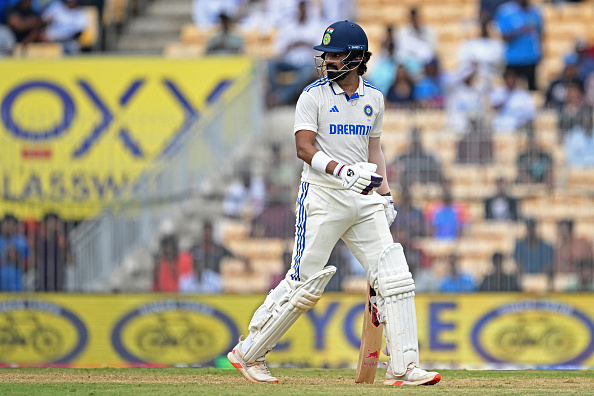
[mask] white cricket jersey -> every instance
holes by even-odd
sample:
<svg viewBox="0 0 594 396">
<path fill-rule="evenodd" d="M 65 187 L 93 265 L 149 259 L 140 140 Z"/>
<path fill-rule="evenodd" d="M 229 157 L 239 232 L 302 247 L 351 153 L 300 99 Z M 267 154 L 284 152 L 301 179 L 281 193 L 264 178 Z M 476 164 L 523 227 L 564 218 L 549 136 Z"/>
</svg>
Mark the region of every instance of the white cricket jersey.
<svg viewBox="0 0 594 396">
<path fill-rule="evenodd" d="M 384 108 L 384 101 L 383 94 L 367 81 L 359 76 L 359 87 L 350 99 L 336 82 L 331 82 L 324 76 L 306 87 L 300 96 L 296 107 L 294 133 L 300 130 L 309 130 L 316 133 L 314 146 L 325 153 L 332 159 L 343 164 L 348 165 L 360 162 L 368 162 L 369 137 L 381 137 Z M 305 162 L 302 174 L 302 182 L 338 189 L 343 189 L 342 180 L 336 176 L 318 171 Z"/>
</svg>

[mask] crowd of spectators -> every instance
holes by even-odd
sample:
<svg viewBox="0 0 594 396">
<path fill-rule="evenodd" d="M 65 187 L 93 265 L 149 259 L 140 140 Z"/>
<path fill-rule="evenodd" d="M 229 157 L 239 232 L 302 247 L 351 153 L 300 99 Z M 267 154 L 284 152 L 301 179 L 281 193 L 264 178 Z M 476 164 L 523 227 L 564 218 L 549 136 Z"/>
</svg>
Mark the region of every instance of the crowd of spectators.
<svg viewBox="0 0 594 396">
<path fill-rule="evenodd" d="M 159 244 L 159 248 L 154 257 L 154 268 L 153 291 L 158 292 L 174 292 L 200 294 L 216 294 L 223 292 L 223 283 L 221 275 L 222 263 L 224 259 L 236 259 L 242 262 L 247 273 L 252 271 L 251 263 L 249 259 L 233 252 L 223 244 L 216 240 L 214 233 L 214 226 L 212 222 L 204 219 L 200 237 L 187 249 L 180 249 L 179 239 L 174 230 L 170 230 L 162 235 Z"/>
<path fill-rule="evenodd" d="M 594 162 L 591 111 L 594 88 L 592 46 L 582 39 L 578 39 L 573 50 L 565 55 L 565 66 L 559 77 L 552 80 L 548 87 L 538 87 L 539 68 L 543 59 L 543 39 L 546 28 L 540 6 L 528 0 L 512 1 L 481 1 L 477 19 L 478 35 L 462 41 L 458 49 L 458 67 L 453 70 L 444 70 L 439 59 L 439 41 L 434 27 L 423 21 L 423 6 L 410 8 L 408 20 L 400 26 L 387 25 L 380 49 L 375 52 L 366 78 L 385 94 L 386 108 L 427 109 L 445 109 L 447 121 L 446 128 L 461 134 L 458 157 L 459 163 L 490 163 L 493 156 L 491 134 L 528 132 L 532 127 L 541 101 L 535 101 L 535 95 L 542 94 L 545 107 L 558 109 L 559 140 L 567 149 L 567 159 L 575 166 L 591 166 Z M 194 22 L 201 27 L 213 26 L 222 13 L 232 16 L 242 30 L 256 27 L 263 31 L 277 30 L 274 54 L 267 62 L 267 105 L 273 106 L 293 103 L 301 89 L 315 77 L 310 60 L 314 55 L 311 48 L 320 38 L 311 32 L 319 31 L 334 19 L 346 19 L 354 16 L 352 1 L 336 2 L 327 1 L 313 2 L 290 0 L 278 2 L 254 1 L 248 2 L 236 1 L 218 2 L 207 7 L 199 7 L 203 2 L 196 0 Z"/>
<path fill-rule="evenodd" d="M 565 56 L 566 69 L 546 87 L 538 87 L 539 68 L 543 59 L 543 39 L 546 28 L 540 5 L 528 0 L 479 1 L 480 13 L 477 17 L 477 36 L 462 40 L 457 51 L 458 68 L 451 70 L 442 70 L 439 55 L 440 44 L 435 26 L 423 21 L 423 6 L 409 8 L 407 19 L 401 26 L 387 25 L 380 49 L 374 51 L 367 79 L 385 94 L 387 107 L 406 108 L 446 108 L 448 116 L 448 128 L 463 133 L 468 131 L 470 120 L 489 115 L 493 132 L 512 132 L 525 127 L 534 117 L 535 105 L 531 92 L 546 91 L 546 107 L 559 107 L 566 102 L 567 85 L 577 82 L 581 88 L 584 103 L 592 106 L 594 98 L 594 61 L 592 46 L 582 38 L 577 39 L 573 50 Z M 313 45 L 318 44 L 320 33 L 330 22 L 342 19 L 357 20 L 355 0 L 327 0 L 315 1 L 293 0 L 272 1 L 266 0 L 227 0 L 221 1 L 193 0 L 192 21 L 198 28 L 214 31 L 205 43 L 205 54 L 240 54 L 246 51 L 245 32 L 255 30 L 264 35 L 274 31 L 273 55 L 267 60 L 267 105 L 272 106 L 289 104 L 295 101 L 299 93 L 315 76 L 312 66 Z M 77 38 L 89 23 L 79 5 L 96 5 L 101 12 L 105 3 L 101 0 L 0 0 L 0 52 L 9 53 L 16 43 L 52 41 L 62 43 L 67 53 L 78 52 Z"/>
<path fill-rule="evenodd" d="M 517 200 L 508 195 L 505 180 L 497 180 L 497 193 L 484 200 L 485 207 L 484 220 L 488 222 L 521 222 L 526 230 L 515 241 L 515 246 L 511 252 L 495 251 L 491 258 L 491 269 L 483 276 L 477 275 L 476 268 L 461 266 L 461 256 L 455 250 L 443 258 L 445 272 L 440 274 L 434 271 L 435 261 L 442 261 L 440 257 L 432 257 L 423 251 L 423 242 L 428 239 L 449 241 L 462 239 L 465 232 L 456 227 L 464 224 L 464 207 L 456 207 L 444 193 L 445 202 L 429 204 L 425 208 L 412 206 L 409 193 L 404 193 L 401 197 L 401 202 L 396 205 L 398 212 L 402 208 L 404 216 L 396 219 L 392 227 L 394 240 L 402 244 L 412 273 L 415 277 L 419 293 L 432 292 L 455 293 L 482 291 L 489 292 L 522 292 L 524 280 L 530 281 L 535 276 L 541 276 L 547 282 L 544 289 L 559 291 L 593 291 L 594 250 L 592 240 L 574 233 L 574 220 L 570 218 L 560 219 L 557 224 L 556 242 L 552 243 L 540 235 L 538 219 L 532 217 L 522 218 L 519 214 Z M 445 209 L 448 227 L 442 227 L 438 221 L 438 228 L 431 226 L 440 211 Z M 557 277 L 565 281 L 561 285 L 554 284 Z M 431 230 L 425 234 L 418 232 L 425 229 Z M 411 223 L 410 218 L 416 219 Z"/>
<path fill-rule="evenodd" d="M 574 234 L 574 220 L 565 218 L 558 223 L 556 244 L 539 235 L 539 219 L 522 216 L 522 199 L 511 192 L 509 183 L 540 183 L 547 187 L 552 173 L 552 159 L 541 152 L 532 134 L 528 131 L 526 150 L 518 152 L 518 169 L 528 169 L 528 176 L 519 171 L 517 180 L 499 177 L 494 181 L 492 194 L 484 195 L 482 222 L 518 223 L 526 229 L 517 238 L 512 251 L 495 251 L 491 258 L 491 267 L 483 276 L 468 267 L 468 260 L 455 250 L 443 258 L 433 256 L 424 250 L 424 242 L 430 240 L 454 244 L 469 236 L 467 229 L 478 219 L 471 217 L 467 203 L 454 195 L 451 178 L 444 176 L 439 162 L 423 149 L 420 131 L 413 128 L 410 135 L 412 149 L 407 150 L 395 159 L 389 171 L 393 180 L 401 180 L 402 184 L 395 183 L 396 208 L 399 213 L 392 227 L 393 239 L 402 244 L 411 270 L 415 276 L 419 292 L 472 292 L 523 291 L 524 280 L 536 275 L 546 276 L 549 290 L 588 290 L 592 283 L 594 254 L 591 240 Z M 246 237 L 258 240 L 280 239 L 286 242 L 282 269 L 269 276 L 277 280 L 284 276 L 292 260 L 290 247 L 295 225 L 294 192 L 287 190 L 286 181 L 275 172 L 267 171 L 257 177 L 250 165 L 242 164 L 243 181 L 229 185 L 224 199 L 227 220 L 243 221 L 250 227 Z M 182 292 L 214 293 L 223 291 L 220 262 L 225 258 L 235 258 L 244 262 L 246 274 L 251 270 L 250 260 L 244 257 L 237 257 L 229 249 L 213 241 L 212 224 L 205 223 L 203 232 L 204 240 L 179 255 L 179 268 L 175 270 L 174 259 L 164 260 L 165 253 L 156 260 L 155 291 L 173 291 L 160 285 L 159 276 L 172 278 L 171 272 L 181 274 L 173 289 Z M 344 244 L 339 242 L 329 260 L 341 269 L 329 287 L 333 291 L 343 290 L 345 280 L 357 277 L 364 279 L 360 266 Z M 266 163 L 277 165 L 268 169 L 277 169 L 288 176 L 299 174 L 299 170 L 289 161 L 285 161 L 282 146 L 271 144 Z M 436 199 L 425 200 L 422 205 L 415 204 L 410 188 L 423 183 L 438 186 L 441 191 Z M 569 277 L 563 286 L 554 286 L 554 280 L 559 276 Z M 443 259 L 445 273 L 436 272 L 436 263 Z M 207 279 L 213 287 L 209 289 L 199 286 L 201 279 Z M 588 278 L 582 282 L 582 274 Z M 431 170 L 424 169 L 429 163 Z M 281 165 L 288 167 L 283 172 Z"/>
<path fill-rule="evenodd" d="M 534 274 L 546 274 L 551 285 L 557 274 L 576 274 L 565 290 L 594 290 L 594 254 L 591 240 L 575 235 L 573 219 L 559 221 L 556 245 L 539 235 L 539 219 L 522 217 L 521 200 L 509 191 L 509 184 L 540 184 L 553 191 L 555 184 L 555 157 L 542 142 L 534 123 L 539 109 L 534 95 L 543 94 L 543 107 L 557 112 L 557 143 L 564 146 L 566 163 L 573 168 L 594 166 L 594 51 L 589 43 L 579 38 L 571 52 L 564 55 L 562 71 L 546 87 L 538 85 L 545 25 L 540 9 L 529 0 L 510 1 L 481 1 L 481 12 L 477 19 L 478 35 L 463 41 L 458 50 L 458 67 L 454 70 L 442 69 L 437 33 L 432 26 L 423 21 L 423 6 L 410 8 L 406 24 L 386 26 L 381 48 L 374 52 L 367 79 L 384 93 L 387 109 L 442 109 L 446 115 L 446 128 L 459 134 L 456 157 L 457 163 L 491 163 L 495 155 L 492 134 L 517 134 L 523 141 L 515 159 L 517 179 L 497 178 L 493 194 L 484 199 L 484 221 L 524 222 L 526 235 L 517 239 L 513 251 L 493 253 L 490 272 L 479 280 L 465 268 L 457 252 L 445 256 L 445 274 L 436 282 L 431 256 L 423 251 L 422 241 L 428 238 L 448 242 L 463 239 L 470 221 L 466 205 L 454 195 L 439 152 L 426 149 L 419 127 L 410 130 L 409 145 L 390 160 L 388 171 L 394 184 L 398 215 L 392 227 L 394 239 L 402 244 L 420 291 L 462 292 L 481 291 L 522 291 L 522 280 Z M 356 19 L 353 0 L 299 1 L 194 0 L 192 19 L 197 26 L 214 31 L 204 46 L 208 56 L 245 53 L 244 30 L 257 28 L 263 32 L 276 30 L 273 56 L 266 60 L 267 106 L 290 105 L 314 76 L 312 47 L 318 44 L 324 27 L 338 19 Z M 56 214 L 49 214 L 26 233 L 26 224 L 8 214 L 2 221 L 0 241 L 0 290 L 14 290 L 65 291 L 65 270 L 73 261 L 64 224 Z M 278 171 L 262 175 L 246 166 L 229 185 L 222 200 L 223 215 L 228 220 L 249 220 L 249 237 L 292 239 L 295 224 L 293 182 L 299 171 L 273 144 L 268 165 Z M 181 249 L 176 234 L 164 234 L 154 258 L 154 290 L 159 292 L 222 293 L 221 261 L 231 257 L 244 263 L 246 272 L 252 271 L 250 259 L 236 255 L 213 237 L 213 224 L 206 221 L 199 240 L 186 249 Z M 8 54 L 17 43 L 60 42 L 70 54 L 79 51 L 77 39 L 87 24 L 79 10 L 82 0 L 0 0 L 0 53 Z M 329 289 L 340 290 L 342 281 L 353 274 L 354 259 L 340 243 L 329 258 L 340 269 Z M 418 207 L 410 191 L 417 184 L 435 184 L 441 189 L 440 198 Z M 290 264 L 291 252 L 283 254 L 284 270 Z"/>
<path fill-rule="evenodd" d="M 513 250 L 508 252 L 500 251 L 494 253 L 491 262 L 492 270 L 482 278 L 476 278 L 476 271 L 466 273 L 460 265 L 459 255 L 454 252 L 446 257 L 446 272 L 441 278 L 443 283 L 435 283 L 441 277 L 435 273 L 430 276 L 433 260 L 423 252 L 423 243 L 429 239 L 456 242 L 467 236 L 466 226 L 478 219 L 470 220 L 464 201 L 456 200 L 452 194 L 450 178 L 442 178 L 439 183 L 441 190 L 440 199 L 427 201 L 423 206 L 415 205 L 409 192 L 410 184 L 402 183 L 396 198 L 398 215 L 392 227 L 395 241 L 404 243 L 411 253 L 406 256 L 412 271 L 418 271 L 420 275 L 420 292 L 521 291 L 524 279 L 540 274 L 548 279 L 547 290 L 591 290 L 593 254 L 592 241 L 586 237 L 574 235 L 574 220 L 570 218 L 559 220 L 555 245 L 539 234 L 539 219 L 532 217 L 523 217 L 521 209 L 521 198 L 515 196 L 509 190 L 509 180 L 499 176 L 495 182 L 493 194 L 483 197 L 483 218 L 481 222 L 492 223 L 499 222 L 523 224 L 525 229 L 522 237 L 517 237 Z M 553 169 L 551 157 L 540 150 L 537 142 L 532 141 L 526 146 L 526 150 L 518 154 L 518 170 L 526 169 L 526 175 L 519 171 L 517 183 L 541 183 L 548 187 Z M 555 281 L 559 277 L 569 279 L 557 286 Z M 588 279 L 582 282 L 582 274 Z M 529 132 L 528 141 L 532 139 Z M 428 183 L 438 184 L 434 181 Z"/>
<path fill-rule="evenodd" d="M 27 291 L 62 292 L 67 290 L 66 279 L 67 267 L 74 263 L 67 233 L 73 224 L 64 221 L 54 212 L 45 215 L 39 222 L 18 220 L 12 213 L 6 213 L 0 222 L 0 291 Z"/>
<path fill-rule="evenodd" d="M 36 0 L 0 0 L 0 55 L 10 55 L 14 50 L 17 44 L 25 45 L 33 43 L 59 43 L 63 48 L 65 54 L 78 54 L 81 49 L 79 41 L 79 37 L 91 23 L 88 19 L 88 14 L 81 8 L 81 4 L 96 6 L 100 11 L 103 6 L 103 1 L 82 2 L 78 0 L 52 0 L 48 1 Z"/>
<path fill-rule="evenodd" d="M 516 135 L 523 141 L 515 161 L 519 176 L 510 183 L 545 185 L 552 193 L 555 183 L 555 157 L 548 146 L 541 143 L 540 132 L 534 127 L 540 106 L 557 111 L 558 142 L 565 150 L 564 161 L 572 168 L 594 166 L 594 140 L 592 114 L 594 100 L 594 57 L 591 45 L 583 39 L 577 39 L 573 49 L 564 55 L 564 66 L 557 77 L 540 86 L 538 77 L 543 58 L 543 40 L 546 27 L 540 5 L 528 0 L 504 1 L 481 1 L 476 21 L 477 34 L 462 41 L 457 50 L 457 68 L 449 70 L 441 68 L 439 36 L 435 26 L 424 21 L 422 5 L 410 8 L 405 23 L 386 26 L 380 48 L 374 51 L 367 79 L 385 94 L 386 109 L 410 109 L 421 112 L 425 109 L 443 109 L 446 120 L 445 129 L 459 133 L 456 151 L 456 162 L 462 164 L 491 164 L 497 155 L 492 136 L 499 134 Z M 301 89 L 315 78 L 311 60 L 314 54 L 311 47 L 319 41 L 317 33 L 335 19 L 356 19 L 355 1 L 237 1 L 208 2 L 194 0 L 194 23 L 201 28 L 211 28 L 221 22 L 221 27 L 208 42 L 207 53 L 216 53 L 217 42 L 220 53 L 236 53 L 244 51 L 241 35 L 245 30 L 256 29 L 262 33 L 275 32 L 274 55 L 266 60 L 266 104 L 270 107 L 294 103 Z M 398 153 L 392 161 L 391 168 L 400 187 L 407 189 L 414 183 L 440 183 L 443 178 L 440 155 L 425 149 L 417 131 L 411 134 L 409 149 Z M 438 222 L 444 220 L 448 212 L 444 211 L 437 216 Z M 273 196 L 269 201 L 280 210 Z M 237 27 L 232 34 L 230 26 L 233 22 Z M 495 201 L 499 206 L 504 202 L 501 197 Z M 541 94 L 543 100 L 534 100 Z"/>
</svg>

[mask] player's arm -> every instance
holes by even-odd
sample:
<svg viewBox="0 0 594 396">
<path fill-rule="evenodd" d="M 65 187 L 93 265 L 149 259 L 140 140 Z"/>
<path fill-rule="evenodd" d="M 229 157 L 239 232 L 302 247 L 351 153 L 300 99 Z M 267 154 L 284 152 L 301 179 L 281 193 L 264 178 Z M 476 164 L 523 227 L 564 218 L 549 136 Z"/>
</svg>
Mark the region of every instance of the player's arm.
<svg viewBox="0 0 594 396">
<path fill-rule="evenodd" d="M 316 134 L 315 132 L 308 130 L 300 130 L 295 133 L 296 149 L 298 158 L 312 166 L 316 169 L 321 171 L 323 167 L 325 173 L 333 174 L 338 162 L 330 159 L 326 164 L 325 169 L 323 163 L 316 167 L 316 162 L 312 163 L 314 157 L 319 151 L 314 145 Z M 318 153 L 318 157 L 322 156 Z"/>
<path fill-rule="evenodd" d="M 381 195 L 388 194 L 390 191 L 386 175 L 386 164 L 384 155 L 381 146 L 380 137 L 371 137 L 369 140 L 369 162 L 377 165 L 376 173 L 383 177 L 383 181 L 377 191 Z"/>
<path fill-rule="evenodd" d="M 317 171 L 331 174 L 342 179 L 343 186 L 363 195 L 367 195 L 373 193 L 380 185 L 382 181 L 382 177 L 375 172 L 375 166 L 371 169 L 372 164 L 366 163 L 359 163 L 350 165 L 339 163 L 323 152 L 314 147 L 316 133 L 308 130 L 298 130 L 295 134 L 296 148 L 298 157 L 313 167 Z"/>
<path fill-rule="evenodd" d="M 297 103 L 295 117 L 294 133 L 297 153 L 298 158 L 304 161 L 318 171 L 333 174 L 338 163 L 324 153 L 317 149 L 314 145 L 317 134 L 316 132 L 319 128 L 318 121 L 319 106 L 318 99 L 309 93 L 305 92 L 300 95 Z"/>
</svg>

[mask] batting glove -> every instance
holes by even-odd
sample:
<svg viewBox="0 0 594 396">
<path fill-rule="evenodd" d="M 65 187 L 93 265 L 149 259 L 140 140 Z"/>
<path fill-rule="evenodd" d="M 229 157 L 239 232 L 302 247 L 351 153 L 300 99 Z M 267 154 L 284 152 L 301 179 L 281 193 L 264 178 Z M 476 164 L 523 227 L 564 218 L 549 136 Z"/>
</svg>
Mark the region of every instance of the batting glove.
<svg viewBox="0 0 594 396">
<path fill-rule="evenodd" d="M 388 224 L 388 226 L 391 226 L 395 219 L 397 214 L 397 212 L 394 208 L 393 199 L 391 195 L 385 195 L 382 197 L 384 197 L 386 201 L 384 204 L 385 208 L 384 210 Z"/>
<path fill-rule="evenodd" d="M 361 162 L 353 165 L 345 165 L 339 164 L 336 168 L 335 175 L 341 178 L 343 187 L 348 188 L 362 195 L 368 195 L 374 192 L 382 183 L 383 177 L 376 173 L 377 165 L 370 163 L 365 163 Z"/>
</svg>

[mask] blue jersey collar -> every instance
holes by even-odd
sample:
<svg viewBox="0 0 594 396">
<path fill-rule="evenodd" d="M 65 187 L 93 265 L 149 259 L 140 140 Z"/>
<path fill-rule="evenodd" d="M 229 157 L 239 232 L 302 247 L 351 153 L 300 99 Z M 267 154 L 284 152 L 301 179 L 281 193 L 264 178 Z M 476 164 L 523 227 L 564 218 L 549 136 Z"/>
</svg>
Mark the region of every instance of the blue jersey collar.
<svg viewBox="0 0 594 396">
<path fill-rule="evenodd" d="M 361 76 L 359 76 L 359 82 L 357 90 L 350 98 L 347 94 L 336 82 L 332 81 L 330 84 L 330 86 L 334 94 L 337 95 L 344 94 L 345 98 L 346 98 L 347 102 L 353 100 L 358 99 L 365 94 L 363 81 Z"/>
</svg>

